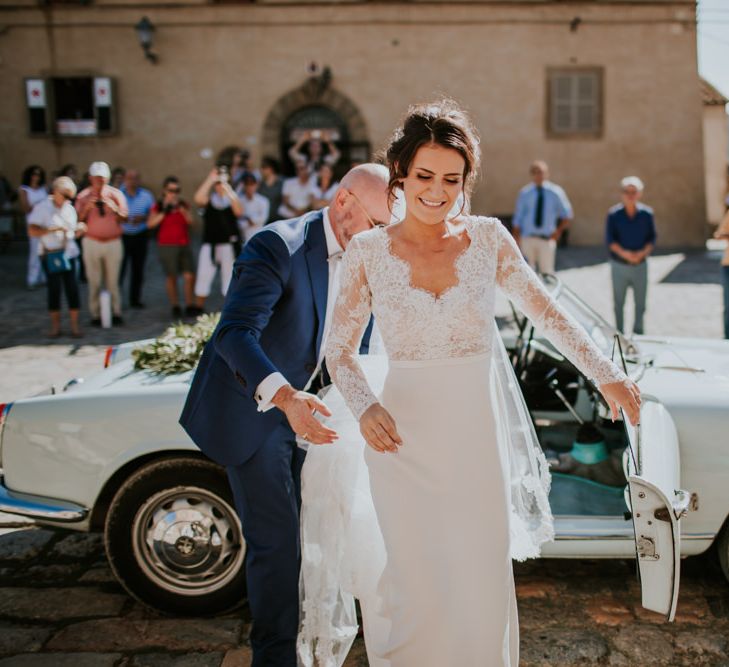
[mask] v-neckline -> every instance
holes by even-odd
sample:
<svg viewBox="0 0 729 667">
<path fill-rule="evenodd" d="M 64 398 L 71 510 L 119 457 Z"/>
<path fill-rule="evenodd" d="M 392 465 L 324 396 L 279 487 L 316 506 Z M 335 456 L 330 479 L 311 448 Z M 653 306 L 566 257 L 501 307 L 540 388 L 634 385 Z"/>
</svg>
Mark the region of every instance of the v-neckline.
<svg viewBox="0 0 729 667">
<path fill-rule="evenodd" d="M 401 264 L 404 270 L 406 279 L 405 282 L 407 288 L 415 292 L 422 293 L 429 297 L 436 303 L 441 302 L 444 298 L 461 285 L 461 264 L 473 246 L 473 238 L 470 230 L 468 226 L 464 224 L 464 232 L 467 236 L 469 243 L 456 257 L 453 264 L 456 279 L 455 283 L 447 287 L 441 292 L 437 294 L 430 290 L 413 284 L 412 279 L 412 266 L 410 262 L 394 252 L 392 248 L 392 240 L 390 235 L 384 227 L 381 230 L 385 237 L 385 250 L 388 256 L 397 263 Z"/>
</svg>

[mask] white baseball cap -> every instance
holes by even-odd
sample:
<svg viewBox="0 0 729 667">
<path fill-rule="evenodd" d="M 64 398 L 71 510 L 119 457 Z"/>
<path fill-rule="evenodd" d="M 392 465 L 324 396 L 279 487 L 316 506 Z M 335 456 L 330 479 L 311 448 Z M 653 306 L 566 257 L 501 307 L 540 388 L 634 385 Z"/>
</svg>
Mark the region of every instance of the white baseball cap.
<svg viewBox="0 0 729 667">
<path fill-rule="evenodd" d="M 102 177 L 108 180 L 111 176 L 110 168 L 108 164 L 102 161 L 98 161 L 92 163 L 89 168 L 89 176 L 94 177 Z"/>
<path fill-rule="evenodd" d="M 624 189 L 628 187 L 635 187 L 639 191 L 644 191 L 644 183 L 639 177 L 635 176 L 629 176 L 621 179 L 621 188 Z"/>
</svg>

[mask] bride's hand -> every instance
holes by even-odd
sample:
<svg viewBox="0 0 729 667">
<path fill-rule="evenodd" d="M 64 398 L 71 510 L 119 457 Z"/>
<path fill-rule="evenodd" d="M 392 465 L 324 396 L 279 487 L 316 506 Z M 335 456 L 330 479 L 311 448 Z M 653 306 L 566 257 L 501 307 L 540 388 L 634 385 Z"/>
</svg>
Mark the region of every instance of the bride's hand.
<svg viewBox="0 0 729 667">
<path fill-rule="evenodd" d="M 394 419 L 384 407 L 378 403 L 373 403 L 362 415 L 360 419 L 360 430 L 368 445 L 378 452 L 396 452 L 398 447 L 402 445 L 402 440 L 397 431 Z"/>
<path fill-rule="evenodd" d="M 619 417 L 619 408 L 623 409 L 631 424 L 636 425 L 639 421 L 641 400 L 640 391 L 636 383 L 628 380 L 624 382 L 603 383 L 599 388 L 600 392 L 608 404 L 610 408 L 613 421 Z"/>
</svg>

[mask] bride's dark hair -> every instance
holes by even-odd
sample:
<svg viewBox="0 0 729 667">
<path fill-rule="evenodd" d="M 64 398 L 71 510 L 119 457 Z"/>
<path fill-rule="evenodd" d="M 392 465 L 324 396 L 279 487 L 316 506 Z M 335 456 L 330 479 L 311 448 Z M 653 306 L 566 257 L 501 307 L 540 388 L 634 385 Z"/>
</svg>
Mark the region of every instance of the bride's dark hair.
<svg viewBox="0 0 729 667">
<path fill-rule="evenodd" d="M 415 155 L 420 147 L 424 145 L 435 144 L 458 151 L 464 159 L 464 196 L 468 201 L 477 176 L 480 159 L 480 140 L 473 124 L 467 113 L 452 99 L 442 99 L 434 102 L 419 104 L 409 107 L 401 126 L 396 129 L 385 152 L 385 158 L 390 174 L 388 193 L 391 203 L 394 199 L 394 191 L 407 175 Z"/>
</svg>

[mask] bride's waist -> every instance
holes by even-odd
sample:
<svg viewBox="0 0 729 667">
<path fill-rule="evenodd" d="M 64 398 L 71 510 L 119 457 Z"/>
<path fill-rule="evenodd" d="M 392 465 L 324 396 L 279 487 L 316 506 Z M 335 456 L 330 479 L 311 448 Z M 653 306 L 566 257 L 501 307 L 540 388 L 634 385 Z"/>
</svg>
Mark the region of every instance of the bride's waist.
<svg viewBox="0 0 729 667">
<path fill-rule="evenodd" d="M 390 358 L 388 361 L 390 368 L 421 368 L 434 367 L 453 366 L 485 363 L 488 365 L 491 359 L 491 350 L 472 355 L 449 357 L 445 357 L 425 359 L 416 359 Z"/>
</svg>

